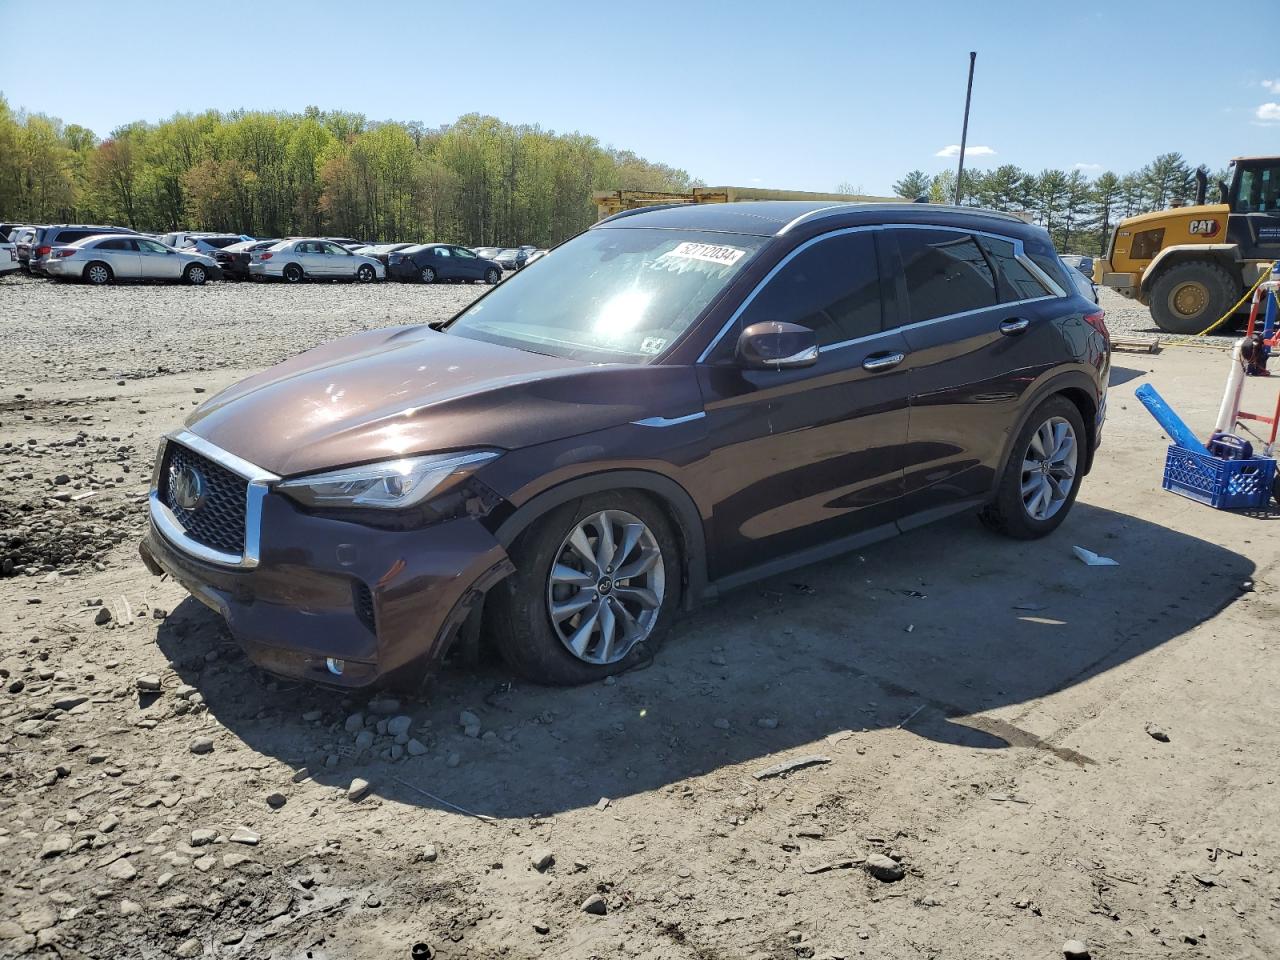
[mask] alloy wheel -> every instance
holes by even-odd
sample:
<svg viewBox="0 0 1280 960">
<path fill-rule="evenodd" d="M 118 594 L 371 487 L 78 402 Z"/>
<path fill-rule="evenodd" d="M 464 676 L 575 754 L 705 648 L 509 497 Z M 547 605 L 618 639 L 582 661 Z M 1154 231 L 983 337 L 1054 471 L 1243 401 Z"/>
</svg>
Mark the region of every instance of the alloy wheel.
<svg viewBox="0 0 1280 960">
<path fill-rule="evenodd" d="M 1048 520 L 1057 514 L 1070 495 L 1076 474 L 1078 447 L 1074 429 L 1069 421 L 1061 417 L 1052 417 L 1043 423 L 1032 436 L 1022 462 L 1021 491 L 1024 508 L 1032 519 L 1040 521 Z"/>
<path fill-rule="evenodd" d="M 204 284 L 207 278 L 205 268 L 198 266 L 192 266 L 188 272 L 188 280 L 194 285 L 200 285 Z"/>
<path fill-rule="evenodd" d="M 358 279 L 362 282 L 370 282 L 374 279 L 375 275 L 373 268 L 367 264 L 361 266 L 358 271 Z"/>
<path fill-rule="evenodd" d="M 422 269 L 420 276 L 423 283 L 430 284 L 436 280 L 436 274 L 433 268 L 429 267 L 426 267 Z"/>
<path fill-rule="evenodd" d="M 88 268 L 87 275 L 90 283 L 97 285 L 102 285 L 107 283 L 110 278 L 110 273 L 107 267 L 100 264 L 93 264 Z"/>
<path fill-rule="evenodd" d="M 547 589 L 548 612 L 554 630 L 564 646 L 577 659 L 596 665 L 616 664 L 652 632 L 661 611 L 665 590 L 665 569 L 661 550 L 653 533 L 642 520 L 623 510 L 604 510 L 578 522 L 561 544 L 549 574 Z"/>
<path fill-rule="evenodd" d="M 500 271 L 491 268 L 486 275 L 486 282 L 491 285 L 497 284 L 501 278 Z"/>
</svg>

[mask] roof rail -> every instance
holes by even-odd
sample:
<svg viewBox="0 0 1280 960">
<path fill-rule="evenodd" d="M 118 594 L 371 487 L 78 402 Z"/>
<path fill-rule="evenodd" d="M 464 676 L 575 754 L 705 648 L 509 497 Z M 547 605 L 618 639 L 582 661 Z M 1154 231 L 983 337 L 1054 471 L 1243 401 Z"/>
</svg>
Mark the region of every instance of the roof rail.
<svg viewBox="0 0 1280 960">
<path fill-rule="evenodd" d="M 802 223 L 837 215 L 841 212 L 853 207 L 864 209 L 895 209 L 899 208 L 918 210 L 925 208 L 969 215 L 982 216 L 1025 224 L 1029 222 L 1014 214 L 980 207 L 971 207 L 946 204 L 921 204 L 911 201 L 904 201 L 900 204 L 892 203 L 878 203 L 852 202 L 837 204 L 812 210 L 798 216 L 779 230 L 777 235 L 784 235 Z"/>
</svg>

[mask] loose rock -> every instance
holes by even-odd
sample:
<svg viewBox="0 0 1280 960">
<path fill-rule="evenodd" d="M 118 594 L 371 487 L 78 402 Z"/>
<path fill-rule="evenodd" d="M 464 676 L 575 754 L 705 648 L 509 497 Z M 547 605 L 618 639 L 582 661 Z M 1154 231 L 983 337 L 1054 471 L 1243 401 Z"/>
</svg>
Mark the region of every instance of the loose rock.
<svg viewBox="0 0 1280 960">
<path fill-rule="evenodd" d="M 884 882 L 896 882 L 904 877 L 905 871 L 902 865 L 888 856 L 876 853 L 868 856 L 864 862 L 864 867 L 873 877 Z"/>
<path fill-rule="evenodd" d="M 1081 941 L 1072 939 L 1065 942 L 1062 947 L 1062 951 L 1066 960 L 1090 960 L 1090 955 L 1086 945 Z"/>
<path fill-rule="evenodd" d="M 1145 727 L 1146 732 L 1155 740 L 1166 743 L 1170 742 L 1169 734 L 1159 726 L 1153 723 L 1148 723 Z"/>
<path fill-rule="evenodd" d="M 530 861 L 534 869 L 542 873 L 555 863 L 554 853 L 548 848 L 542 847 L 540 848 L 535 848 L 531 854 Z"/>
<path fill-rule="evenodd" d="M 354 778 L 350 784 L 347 793 L 347 798 L 352 801 L 358 801 L 366 795 L 370 788 L 369 782 L 361 778 Z"/>
<path fill-rule="evenodd" d="M 192 754 L 202 755 L 211 753 L 214 748 L 214 743 L 212 739 L 208 737 L 197 737 L 192 740 L 189 745 L 189 749 Z"/>
<path fill-rule="evenodd" d="M 607 903 L 604 897 L 597 893 L 592 895 L 582 902 L 580 909 L 583 912 L 591 915 L 602 916 L 607 913 Z"/>
</svg>

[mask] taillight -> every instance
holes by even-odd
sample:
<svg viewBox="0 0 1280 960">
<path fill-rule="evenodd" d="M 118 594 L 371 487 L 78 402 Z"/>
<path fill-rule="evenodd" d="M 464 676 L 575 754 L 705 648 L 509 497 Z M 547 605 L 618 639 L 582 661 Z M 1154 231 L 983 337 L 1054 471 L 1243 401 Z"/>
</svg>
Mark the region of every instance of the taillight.
<svg viewBox="0 0 1280 960">
<path fill-rule="evenodd" d="M 59 258 L 64 258 L 72 256 L 78 251 L 72 248 L 62 248 L 52 252 L 52 256 Z"/>
<path fill-rule="evenodd" d="M 264 252 L 258 255 L 260 260 L 265 261 L 271 259 L 273 255 L 271 252 Z"/>
<path fill-rule="evenodd" d="M 51 246 L 46 245 L 42 246 L 35 247 L 35 256 L 40 257 L 49 255 L 52 249 Z"/>
<path fill-rule="evenodd" d="M 1109 333 L 1105 323 L 1105 312 L 1100 310 L 1085 315 L 1084 319 L 1088 324 L 1104 337 L 1109 344 Z"/>
</svg>

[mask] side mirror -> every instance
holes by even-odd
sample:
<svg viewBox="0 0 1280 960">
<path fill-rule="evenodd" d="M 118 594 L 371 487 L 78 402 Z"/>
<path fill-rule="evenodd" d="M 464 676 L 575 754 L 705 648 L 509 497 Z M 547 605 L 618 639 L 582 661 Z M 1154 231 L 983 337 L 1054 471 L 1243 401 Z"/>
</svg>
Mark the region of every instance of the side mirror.
<svg viewBox="0 0 1280 960">
<path fill-rule="evenodd" d="M 814 331 L 804 326 L 785 322 L 767 321 L 753 324 L 742 331 L 736 347 L 736 357 L 741 365 L 749 369 L 771 369 L 775 370 L 804 368 L 816 364 L 819 356 L 817 337 Z"/>
</svg>

